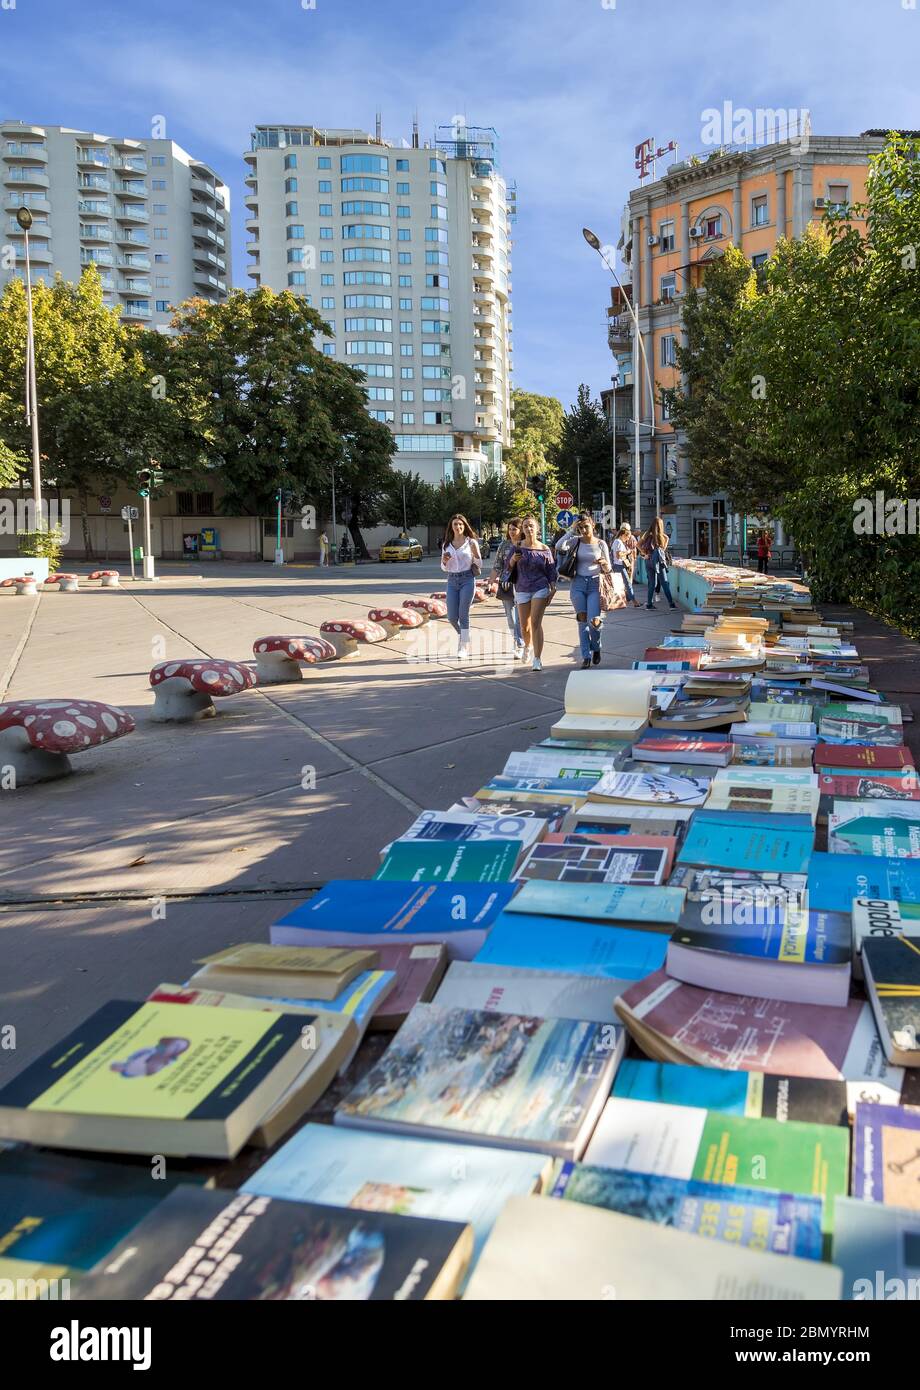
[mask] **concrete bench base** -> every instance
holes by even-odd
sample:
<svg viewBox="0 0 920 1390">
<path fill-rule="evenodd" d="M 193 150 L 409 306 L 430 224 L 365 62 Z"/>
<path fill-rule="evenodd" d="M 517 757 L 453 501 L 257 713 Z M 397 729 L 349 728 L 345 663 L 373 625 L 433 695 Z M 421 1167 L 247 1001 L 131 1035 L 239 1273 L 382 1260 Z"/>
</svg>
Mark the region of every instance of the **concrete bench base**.
<svg viewBox="0 0 920 1390">
<path fill-rule="evenodd" d="M 328 640 L 311 636 L 275 636 L 256 640 L 253 645 L 256 672 L 259 685 L 299 682 L 304 679 L 303 667 L 311 668 L 315 665 L 334 660 L 338 654 L 334 645 Z"/>
<path fill-rule="evenodd" d="M 17 727 L 0 731 L 0 768 L 2 772 L 2 786 L 9 790 L 66 776 L 72 772 L 72 765 L 66 755 L 32 747 L 25 730 Z M 0 790 L 0 799 L 4 795 Z"/>
<path fill-rule="evenodd" d="M 149 680 L 155 696 L 151 718 L 153 722 L 185 722 L 212 717 L 217 713 L 213 697 L 226 698 L 257 686 L 257 675 L 251 663 L 237 662 L 216 658 L 191 658 L 162 662 L 151 670 Z"/>
<path fill-rule="evenodd" d="M 155 722 L 186 722 L 198 719 L 213 717 L 218 713 L 210 696 L 202 692 L 192 689 L 185 678 L 168 678 L 155 687 L 155 699 L 151 719 Z"/>
</svg>

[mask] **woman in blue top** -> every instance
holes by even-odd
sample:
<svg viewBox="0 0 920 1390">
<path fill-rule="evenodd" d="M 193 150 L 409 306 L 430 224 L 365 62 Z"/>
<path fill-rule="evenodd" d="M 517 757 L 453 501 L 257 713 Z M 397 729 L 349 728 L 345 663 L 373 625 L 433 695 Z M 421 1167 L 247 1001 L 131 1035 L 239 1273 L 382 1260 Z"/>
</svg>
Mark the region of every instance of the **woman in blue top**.
<svg viewBox="0 0 920 1390">
<path fill-rule="evenodd" d="M 515 596 L 525 648 L 523 659 L 526 660 L 529 649 L 533 651 L 532 668 L 535 672 L 542 670 L 543 630 L 543 615 L 557 589 L 557 569 L 553 551 L 540 541 L 538 524 L 532 515 L 522 521 L 520 544 L 515 545 L 509 560 L 509 568 L 513 576 Z"/>
</svg>

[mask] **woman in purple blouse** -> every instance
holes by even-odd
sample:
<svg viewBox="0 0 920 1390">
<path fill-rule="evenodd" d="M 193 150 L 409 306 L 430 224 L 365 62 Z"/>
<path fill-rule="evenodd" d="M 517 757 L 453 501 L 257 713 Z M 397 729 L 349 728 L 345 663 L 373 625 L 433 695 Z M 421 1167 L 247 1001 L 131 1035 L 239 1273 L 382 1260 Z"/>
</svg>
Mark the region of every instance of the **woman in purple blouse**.
<svg viewBox="0 0 920 1390">
<path fill-rule="evenodd" d="M 540 541 L 538 523 L 532 515 L 523 520 L 521 540 L 509 558 L 509 568 L 513 576 L 515 600 L 520 618 L 520 625 L 525 647 L 523 658 L 532 650 L 532 670 L 542 671 L 542 654 L 544 639 L 542 624 L 544 613 L 557 589 L 557 569 L 553 551 Z"/>
</svg>

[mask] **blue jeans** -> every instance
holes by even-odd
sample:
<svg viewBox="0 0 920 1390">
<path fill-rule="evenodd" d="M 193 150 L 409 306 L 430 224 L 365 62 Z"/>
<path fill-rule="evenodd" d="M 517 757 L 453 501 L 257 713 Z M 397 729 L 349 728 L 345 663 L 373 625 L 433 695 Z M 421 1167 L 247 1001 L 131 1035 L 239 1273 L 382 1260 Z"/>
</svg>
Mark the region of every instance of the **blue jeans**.
<svg viewBox="0 0 920 1390">
<path fill-rule="evenodd" d="M 613 572 L 621 575 L 625 588 L 626 596 L 628 602 L 634 602 L 635 596 L 627 566 L 621 562 L 612 562 L 612 567 Z"/>
<path fill-rule="evenodd" d="M 647 608 L 653 608 L 656 588 L 660 587 L 672 608 L 676 606 L 672 596 L 667 575 L 667 569 L 663 566 L 657 566 L 653 567 L 647 564 L 648 578 L 648 589 Z"/>
<path fill-rule="evenodd" d="M 447 610 L 448 620 L 456 632 L 460 633 L 469 631 L 469 614 L 475 588 L 475 581 L 471 571 L 460 574 L 448 574 L 447 579 Z"/>
<path fill-rule="evenodd" d="M 519 611 L 512 592 L 507 598 L 501 595 L 505 613 L 505 617 L 515 645 L 520 646 L 524 645 L 520 625 Z"/>
<path fill-rule="evenodd" d="M 595 652 L 601 652 L 601 627 L 593 625 L 592 620 L 600 616 L 601 611 L 599 578 L 595 576 L 575 576 L 571 582 L 570 591 L 570 598 L 577 615 L 584 613 L 586 618 L 579 620 L 579 639 L 582 658 L 587 659 Z"/>
</svg>

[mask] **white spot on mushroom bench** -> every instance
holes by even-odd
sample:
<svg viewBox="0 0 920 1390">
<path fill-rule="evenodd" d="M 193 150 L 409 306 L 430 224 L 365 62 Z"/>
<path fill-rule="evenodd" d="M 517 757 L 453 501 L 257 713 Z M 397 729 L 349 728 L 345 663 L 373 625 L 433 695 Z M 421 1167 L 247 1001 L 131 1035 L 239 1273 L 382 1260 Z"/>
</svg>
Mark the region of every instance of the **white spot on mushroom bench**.
<svg viewBox="0 0 920 1390">
<path fill-rule="evenodd" d="M 60 572 L 49 575 L 44 582 L 47 586 L 57 584 L 59 587 L 59 592 L 79 592 L 78 574 Z"/>
<path fill-rule="evenodd" d="M 34 596 L 37 594 L 37 587 L 38 581 L 35 576 L 19 576 L 8 578 L 0 581 L 0 588 L 15 587 L 17 595 Z"/>
<path fill-rule="evenodd" d="M 312 665 L 336 659 L 338 653 L 335 646 L 324 638 L 309 635 L 295 636 L 273 635 L 257 639 L 253 644 L 257 678 L 259 685 L 303 681 L 301 664 Z"/>
<path fill-rule="evenodd" d="M 120 576 L 120 572 L 116 570 L 106 569 L 93 571 L 89 576 L 90 581 L 100 580 L 102 588 L 115 588 L 120 587 L 119 580 Z"/>
<path fill-rule="evenodd" d="M 358 620 L 344 619 L 327 621 L 322 624 L 320 629 L 322 636 L 332 644 L 340 658 L 357 653 L 357 643 L 377 643 L 385 641 L 388 635 L 386 629 L 378 623 L 368 620 Z"/>
<path fill-rule="evenodd" d="M 155 702 L 151 717 L 155 722 L 184 721 L 214 716 L 217 712 L 212 698 L 231 696 L 256 686 L 258 682 L 256 672 L 249 663 L 206 658 L 160 662 L 150 672 L 149 681 L 155 692 Z"/>
<path fill-rule="evenodd" d="M 404 631 L 418 628 L 424 625 L 428 620 L 428 615 L 406 607 L 399 608 L 379 608 L 371 609 L 368 614 L 368 620 L 383 627 L 389 639 L 400 636 Z"/>
<path fill-rule="evenodd" d="M 68 755 L 111 741 L 133 731 L 135 727 L 134 719 L 122 709 L 101 702 L 78 700 L 18 701 L 0 705 L 0 766 L 13 768 L 13 787 L 61 777 L 72 771 Z"/>
<path fill-rule="evenodd" d="M 428 620 L 443 619 L 447 618 L 447 609 L 446 604 L 443 600 L 432 598 L 420 598 L 416 597 L 404 600 L 402 606 L 404 608 L 415 610 L 426 615 Z"/>
</svg>

